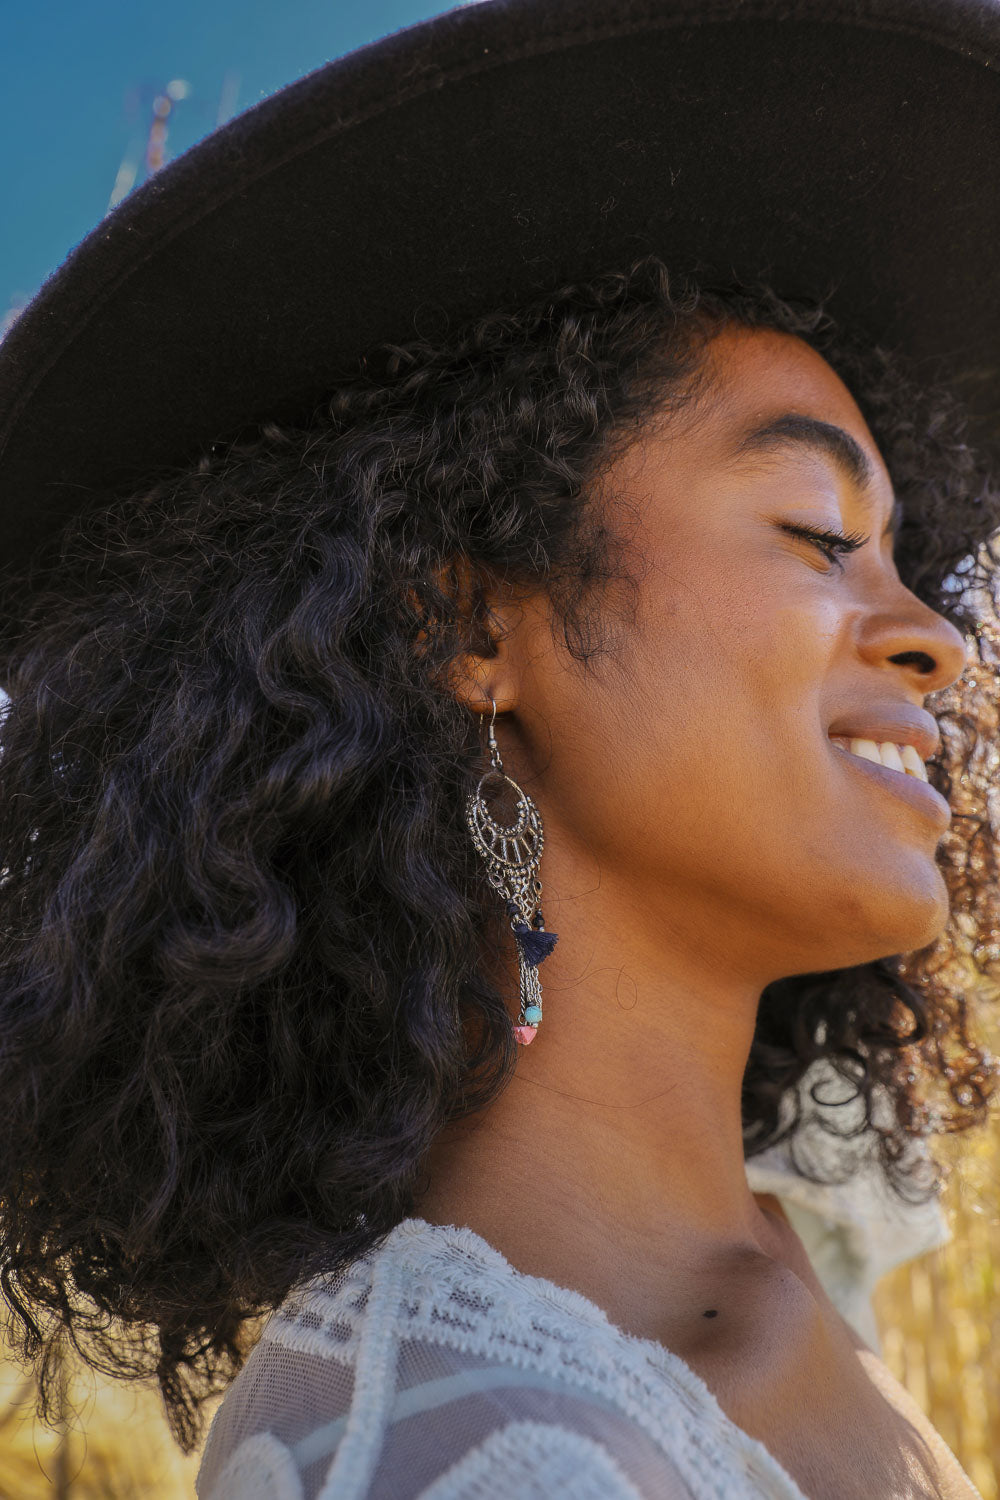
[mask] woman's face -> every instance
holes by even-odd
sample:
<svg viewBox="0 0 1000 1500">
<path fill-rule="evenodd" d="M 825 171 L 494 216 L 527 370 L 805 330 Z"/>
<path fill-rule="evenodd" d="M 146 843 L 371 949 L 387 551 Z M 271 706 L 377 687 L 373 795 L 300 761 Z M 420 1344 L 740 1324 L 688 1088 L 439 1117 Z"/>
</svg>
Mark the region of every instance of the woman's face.
<svg viewBox="0 0 1000 1500">
<path fill-rule="evenodd" d="M 923 700 L 960 676 L 966 659 L 962 635 L 902 586 L 886 531 L 895 503 L 889 474 L 852 396 L 830 366 L 803 341 L 776 331 L 727 328 L 708 349 L 715 383 L 698 408 L 638 440 L 607 477 L 612 503 L 632 538 L 639 602 L 613 666 L 602 659 L 589 674 L 552 641 L 541 612 L 522 618 L 515 725 L 502 747 L 508 772 L 529 785 L 547 825 L 542 877 L 560 900 L 601 881 L 602 893 L 648 916 L 651 940 L 666 930 L 761 979 L 843 966 L 920 948 L 937 936 L 947 918 L 947 892 L 934 853 L 950 814 L 931 789 L 901 773 L 875 766 L 836 746 L 831 735 L 918 744 L 924 759 L 935 751 L 937 730 Z M 835 461 L 832 445 L 757 440 L 736 451 L 749 431 L 791 415 L 840 428 L 860 449 L 871 471 L 867 486 Z M 855 552 L 832 561 L 815 543 L 782 530 L 783 523 L 867 537 Z"/>
</svg>

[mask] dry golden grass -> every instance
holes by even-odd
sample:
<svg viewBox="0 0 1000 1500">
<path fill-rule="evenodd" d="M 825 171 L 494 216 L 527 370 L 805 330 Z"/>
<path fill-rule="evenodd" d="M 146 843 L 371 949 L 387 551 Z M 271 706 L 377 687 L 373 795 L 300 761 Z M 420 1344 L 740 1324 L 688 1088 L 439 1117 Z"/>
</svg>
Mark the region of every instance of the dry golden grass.
<svg viewBox="0 0 1000 1500">
<path fill-rule="evenodd" d="M 57 1432 L 34 1417 L 34 1381 L 8 1357 L 0 1366 L 0 1500 L 193 1500 L 199 1453 L 185 1459 L 171 1437 L 157 1391 L 120 1384 L 95 1375 L 78 1375 L 69 1388 L 69 1403 L 75 1412 Z"/>
<path fill-rule="evenodd" d="M 988 1128 L 964 1132 L 951 1141 L 935 1143 L 935 1154 L 946 1159 L 952 1170 L 941 1202 L 954 1236 L 946 1245 L 889 1274 L 878 1284 L 873 1301 L 883 1346 L 882 1358 L 936 1426 L 986 1500 L 1000 1500 L 1000 1185 L 1000 1112 L 995 1112 Z"/>
</svg>

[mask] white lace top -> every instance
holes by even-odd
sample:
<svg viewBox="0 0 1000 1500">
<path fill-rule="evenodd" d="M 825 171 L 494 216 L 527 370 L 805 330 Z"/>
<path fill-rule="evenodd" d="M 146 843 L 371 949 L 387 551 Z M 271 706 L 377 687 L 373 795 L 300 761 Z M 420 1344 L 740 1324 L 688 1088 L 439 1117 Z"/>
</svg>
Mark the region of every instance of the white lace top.
<svg viewBox="0 0 1000 1500">
<path fill-rule="evenodd" d="M 196 1484 L 201 1500 L 547 1500 L 807 1500 L 795 1482 L 763 1446 L 731 1421 L 701 1378 L 671 1350 L 618 1329 L 598 1306 L 570 1289 L 520 1272 L 473 1230 L 408 1218 L 346 1271 L 317 1275 L 294 1289 L 270 1319 L 212 1422 Z M 746 1171 L 753 1192 L 777 1192 L 831 1297 L 871 1344 L 870 1286 L 890 1267 L 944 1242 L 950 1233 L 936 1200 L 918 1210 L 888 1199 L 873 1173 L 830 1188 L 799 1177 L 779 1150 L 750 1159 Z"/>
</svg>

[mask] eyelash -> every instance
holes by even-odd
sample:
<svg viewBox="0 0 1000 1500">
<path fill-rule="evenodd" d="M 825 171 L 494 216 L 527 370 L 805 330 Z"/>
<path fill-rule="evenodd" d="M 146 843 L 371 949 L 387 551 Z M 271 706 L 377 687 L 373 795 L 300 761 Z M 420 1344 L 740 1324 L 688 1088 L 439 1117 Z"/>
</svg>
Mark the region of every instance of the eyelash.
<svg viewBox="0 0 1000 1500">
<path fill-rule="evenodd" d="M 817 529 L 786 522 L 781 524 L 781 529 L 793 535 L 802 537 L 815 543 L 831 563 L 835 562 L 841 567 L 840 554 L 848 554 L 856 550 L 870 539 L 862 532 L 843 533 Z"/>
</svg>

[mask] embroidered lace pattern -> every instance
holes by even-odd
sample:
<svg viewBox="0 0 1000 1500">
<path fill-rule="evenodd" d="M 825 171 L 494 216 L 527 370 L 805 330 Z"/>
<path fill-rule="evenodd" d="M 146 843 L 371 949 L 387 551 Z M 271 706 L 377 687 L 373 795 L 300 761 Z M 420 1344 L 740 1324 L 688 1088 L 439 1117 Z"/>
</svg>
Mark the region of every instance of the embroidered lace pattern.
<svg viewBox="0 0 1000 1500">
<path fill-rule="evenodd" d="M 627 1335 L 586 1297 L 541 1278 L 524 1275 L 472 1230 L 408 1218 L 349 1268 L 320 1274 L 297 1286 L 268 1320 L 258 1342 L 215 1415 L 195 1485 L 201 1500 L 544 1500 L 807 1500 L 792 1478 L 764 1446 L 730 1421 L 709 1388 L 681 1358 L 657 1343 Z M 878 1278 L 894 1266 L 947 1242 L 950 1232 L 938 1203 L 905 1206 L 887 1196 L 878 1171 L 864 1167 L 842 1183 L 818 1185 L 796 1173 L 781 1146 L 746 1162 L 751 1191 L 778 1194 L 829 1296 L 874 1350 L 878 1343 L 868 1295 Z"/>
<path fill-rule="evenodd" d="M 502 1494 L 526 1500 L 557 1494 L 589 1500 L 806 1500 L 801 1491 L 765 1448 L 731 1422 L 703 1381 L 677 1356 L 657 1343 L 627 1335 L 582 1295 L 517 1271 L 474 1231 L 409 1218 L 345 1271 L 316 1276 L 295 1289 L 273 1314 L 213 1421 L 196 1487 L 200 1500 L 490 1500 Z"/>
</svg>

